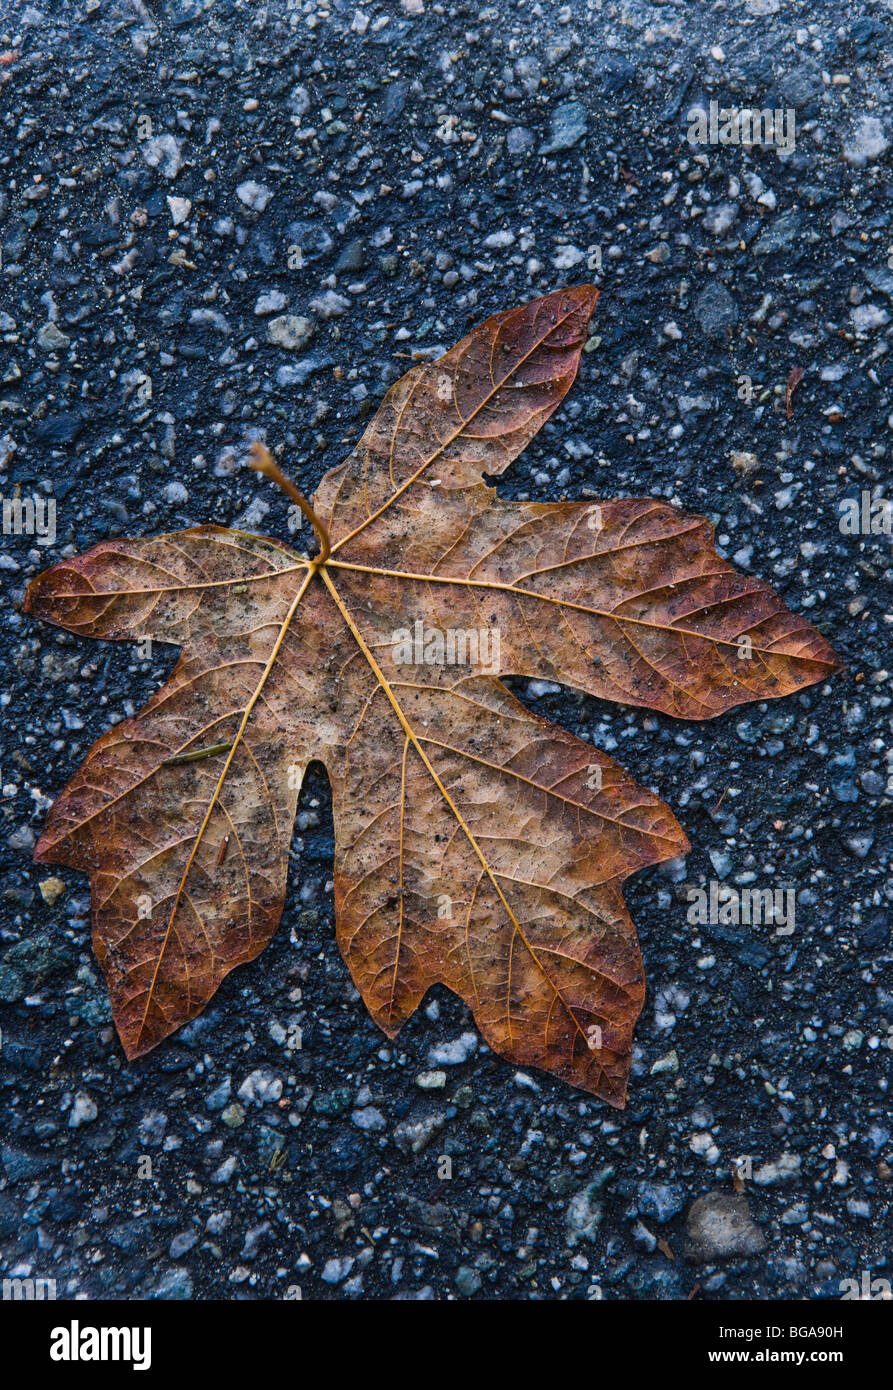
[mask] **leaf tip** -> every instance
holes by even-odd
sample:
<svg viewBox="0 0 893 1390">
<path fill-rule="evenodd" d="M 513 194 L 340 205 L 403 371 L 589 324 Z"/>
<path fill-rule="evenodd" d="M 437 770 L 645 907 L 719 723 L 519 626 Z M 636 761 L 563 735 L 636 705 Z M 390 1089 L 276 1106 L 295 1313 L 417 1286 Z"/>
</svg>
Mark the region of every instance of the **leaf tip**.
<svg viewBox="0 0 893 1390">
<path fill-rule="evenodd" d="M 50 570 L 46 570 L 31 579 L 26 588 L 22 605 L 23 614 L 35 615 L 37 611 L 37 602 L 42 582 Z"/>
<path fill-rule="evenodd" d="M 48 856 L 52 845 L 45 830 L 39 838 L 32 852 L 32 860 L 36 863 L 44 863 L 49 862 Z"/>
<path fill-rule="evenodd" d="M 147 1040 L 145 1030 L 141 1027 L 134 1029 L 132 1025 L 128 1027 L 124 1020 L 117 1018 L 113 1007 L 114 1020 L 120 1043 L 128 1062 L 134 1062 L 154 1049 L 157 1044 L 161 1039 L 153 1038 L 150 1033 Z"/>
<path fill-rule="evenodd" d="M 599 287 L 587 282 L 570 287 L 567 293 L 577 301 L 580 308 L 586 312 L 586 323 L 593 313 L 601 293 Z"/>
</svg>

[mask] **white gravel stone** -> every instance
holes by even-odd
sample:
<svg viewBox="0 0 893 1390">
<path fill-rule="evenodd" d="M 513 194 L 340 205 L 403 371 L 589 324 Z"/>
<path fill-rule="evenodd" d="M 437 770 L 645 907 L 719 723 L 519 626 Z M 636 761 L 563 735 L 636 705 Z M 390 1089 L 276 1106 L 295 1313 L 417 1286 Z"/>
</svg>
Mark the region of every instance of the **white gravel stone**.
<svg viewBox="0 0 893 1390">
<path fill-rule="evenodd" d="M 321 318 L 326 319 L 342 315 L 350 306 L 350 300 L 332 290 L 329 290 L 311 301 L 310 308 L 314 313 L 318 313 Z"/>
<path fill-rule="evenodd" d="M 83 1125 L 93 1122 L 97 1118 L 98 1112 L 96 1104 L 87 1092 L 83 1091 L 76 1094 L 69 1114 L 68 1125 L 72 1128 L 78 1128 Z"/>
<path fill-rule="evenodd" d="M 281 1097 L 283 1089 L 283 1081 L 268 1070 L 258 1069 L 249 1074 L 242 1083 L 238 1091 L 239 1098 L 247 1103 L 252 1102 L 259 1108 L 268 1103 L 276 1102 Z"/>
<path fill-rule="evenodd" d="M 252 180 L 248 180 L 239 185 L 236 190 L 239 200 L 253 211 L 263 212 L 273 196 L 273 192 L 267 187 Z"/>
<path fill-rule="evenodd" d="M 159 168 L 163 177 L 169 180 L 175 179 L 183 166 L 182 151 L 182 141 L 169 134 L 163 134 L 149 139 L 141 143 L 140 150 L 145 161 L 151 168 Z"/>
<path fill-rule="evenodd" d="M 464 1033 L 451 1042 L 440 1044 L 430 1049 L 428 1053 L 428 1063 L 430 1067 L 435 1068 L 445 1065 L 458 1065 L 467 1061 L 477 1050 L 479 1040 L 477 1034 L 469 1031 Z"/>
<path fill-rule="evenodd" d="M 262 316 L 277 313 L 286 307 L 287 301 L 286 297 L 281 291 L 271 290 L 259 295 L 254 307 L 255 315 Z"/>
<path fill-rule="evenodd" d="M 386 1126 L 386 1120 L 379 1110 L 372 1106 L 366 1106 L 354 1111 L 351 1117 L 354 1124 L 363 1131 L 372 1132 L 383 1130 Z"/>
<path fill-rule="evenodd" d="M 192 209 L 192 204 L 189 199 L 170 195 L 166 198 L 170 211 L 172 220 L 174 226 L 180 226 L 189 216 Z"/>
<path fill-rule="evenodd" d="M 861 167 L 878 159 L 886 152 L 890 145 L 879 118 L 865 115 L 848 138 L 844 139 L 842 147 L 844 160 L 852 166 Z"/>
<path fill-rule="evenodd" d="M 553 265 L 560 270 L 566 270 L 571 269 L 580 263 L 584 258 L 584 252 L 578 248 L 572 245 L 568 245 L 561 248 L 553 259 Z"/>
<path fill-rule="evenodd" d="M 292 351 L 301 349 L 311 337 L 316 327 L 313 319 L 297 315 L 282 315 L 270 320 L 267 330 L 269 340 L 272 344 Z"/>
</svg>

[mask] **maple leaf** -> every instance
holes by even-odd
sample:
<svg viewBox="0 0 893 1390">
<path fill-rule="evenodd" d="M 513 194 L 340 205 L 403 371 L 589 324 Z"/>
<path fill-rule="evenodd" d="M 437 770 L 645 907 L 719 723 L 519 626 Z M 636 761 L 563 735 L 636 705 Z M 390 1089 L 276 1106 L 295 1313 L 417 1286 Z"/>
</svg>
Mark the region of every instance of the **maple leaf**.
<svg viewBox="0 0 893 1390">
<path fill-rule="evenodd" d="M 557 407 L 572 383 L 598 291 L 584 284 L 490 318 L 436 362 L 416 366 L 391 388 L 355 450 L 324 478 L 309 505 L 261 448 L 254 462 L 296 497 L 321 539 L 311 559 L 274 540 L 210 525 L 149 539 L 106 541 L 36 577 L 26 594 L 26 611 L 88 637 L 174 642 L 182 651 L 172 675 L 141 712 L 103 734 L 52 808 L 34 857 L 75 867 L 91 875 L 95 951 L 108 980 L 116 1026 L 129 1059 L 138 1057 L 201 1012 L 229 971 L 259 954 L 278 927 L 285 898 L 289 849 L 302 777 L 311 759 L 323 762 L 331 782 L 335 831 L 335 903 L 339 949 L 374 1020 L 393 1037 L 433 983 L 443 983 L 466 1000 L 489 1047 L 516 1063 L 541 1067 L 617 1106 L 624 1103 L 633 1029 L 645 995 L 642 961 L 621 888 L 630 873 L 687 852 L 688 840 L 669 809 L 603 753 L 526 710 L 498 678 L 507 675 L 558 681 L 592 695 L 693 719 L 707 719 L 742 703 L 785 695 L 827 677 L 840 665 L 824 639 L 756 578 L 741 576 L 714 552 L 710 524 L 661 502 L 641 499 L 547 504 L 502 500 L 482 477 L 503 472 Z"/>
</svg>

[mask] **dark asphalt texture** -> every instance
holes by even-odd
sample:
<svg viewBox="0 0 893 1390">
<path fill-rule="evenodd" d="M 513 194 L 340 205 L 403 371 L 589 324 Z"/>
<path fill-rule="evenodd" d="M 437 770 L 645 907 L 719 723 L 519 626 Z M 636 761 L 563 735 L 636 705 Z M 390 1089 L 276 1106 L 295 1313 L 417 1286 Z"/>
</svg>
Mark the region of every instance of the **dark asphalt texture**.
<svg viewBox="0 0 893 1390">
<path fill-rule="evenodd" d="M 0 479 L 3 494 L 56 499 L 57 540 L 4 534 L 0 955 L 0 1277 L 54 1277 L 59 1297 L 307 1299 L 839 1299 L 843 1279 L 893 1276 L 891 1224 L 891 860 L 890 535 L 841 533 L 840 502 L 882 496 L 890 481 L 892 13 L 876 3 L 581 4 L 245 3 L 234 0 L 7 4 L 0 18 Z M 541 1073 L 525 1075 L 481 1046 L 462 1002 L 436 989 L 392 1045 L 368 1019 L 334 944 L 331 800 L 318 768 L 302 795 L 287 908 L 275 943 L 228 979 L 201 1018 L 135 1065 L 124 1062 L 90 944 L 87 880 L 30 862 L 47 807 L 105 728 L 138 710 L 173 664 L 174 653 L 79 641 L 22 615 L 28 578 L 106 536 L 149 535 L 205 522 L 242 525 L 288 540 L 286 500 L 244 466 L 249 442 L 262 437 L 309 491 L 352 444 L 387 387 L 416 360 L 447 348 L 489 313 L 588 278 L 603 288 L 576 387 L 499 487 L 530 499 L 655 495 L 715 521 L 720 550 L 818 625 L 848 666 L 826 686 L 697 726 L 515 682 L 527 705 L 611 753 L 673 808 L 694 845 L 686 863 L 640 876 L 626 890 L 650 980 L 626 1111 L 617 1113 Z M 688 923 L 687 888 L 717 881 L 797 890 L 796 930 Z M 710 102 L 795 110 L 794 149 L 687 144 L 686 110 Z M 804 369 L 787 419 L 784 389 L 794 368 Z"/>
</svg>

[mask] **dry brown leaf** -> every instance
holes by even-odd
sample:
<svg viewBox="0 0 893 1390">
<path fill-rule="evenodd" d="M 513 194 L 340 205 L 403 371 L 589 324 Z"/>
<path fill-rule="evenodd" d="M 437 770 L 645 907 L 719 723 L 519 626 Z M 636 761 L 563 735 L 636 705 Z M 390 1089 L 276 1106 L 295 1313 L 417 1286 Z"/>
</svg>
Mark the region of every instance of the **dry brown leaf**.
<svg viewBox="0 0 893 1390">
<path fill-rule="evenodd" d="M 416 366 L 391 389 L 353 454 L 324 478 L 311 504 L 324 545 L 312 560 L 273 540 L 210 525 L 156 538 L 105 542 L 39 576 L 28 589 L 26 611 L 86 636 L 176 643 L 183 651 L 171 677 L 140 714 L 103 734 L 52 809 L 35 858 L 79 868 L 92 876 L 95 950 L 108 979 L 117 1029 L 129 1058 L 140 1056 L 201 1011 L 229 971 L 260 953 L 278 926 L 286 891 L 288 855 L 301 780 L 311 759 L 323 761 L 331 781 L 335 829 L 335 901 L 339 948 L 375 1021 L 393 1037 L 434 982 L 465 998 L 488 1045 L 516 1063 L 542 1067 L 618 1106 L 624 1102 L 634 1026 L 645 994 L 642 961 L 621 888 L 630 873 L 686 852 L 689 843 L 669 809 L 610 758 L 522 707 L 497 677 L 512 674 L 560 681 L 590 694 L 689 718 L 709 718 L 744 702 L 787 694 L 830 675 L 839 664 L 825 641 L 758 580 L 738 575 L 713 551 L 711 526 L 658 501 L 542 504 L 502 501 L 482 477 L 504 471 L 558 405 L 573 381 L 597 290 L 583 285 L 490 318 L 436 363 Z"/>
</svg>

